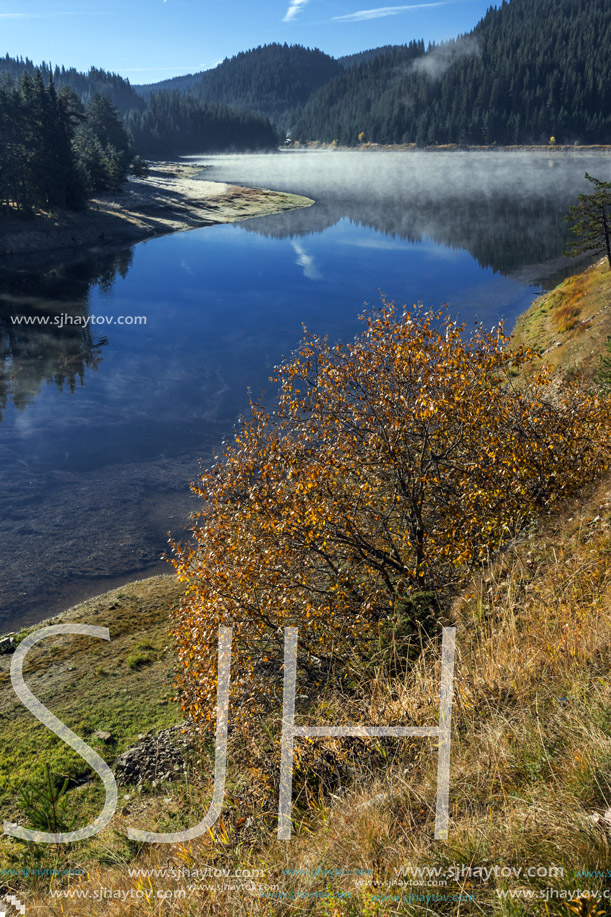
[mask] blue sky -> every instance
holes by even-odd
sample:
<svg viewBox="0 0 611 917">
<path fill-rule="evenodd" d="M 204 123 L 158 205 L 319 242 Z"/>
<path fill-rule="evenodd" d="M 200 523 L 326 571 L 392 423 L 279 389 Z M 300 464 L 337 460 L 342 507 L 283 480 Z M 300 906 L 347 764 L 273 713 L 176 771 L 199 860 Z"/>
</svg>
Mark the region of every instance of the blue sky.
<svg viewBox="0 0 611 917">
<path fill-rule="evenodd" d="M 25 55 L 38 63 L 43 60 L 87 70 L 93 64 L 122 74 L 135 83 L 144 83 L 209 68 L 226 57 L 258 45 L 275 41 L 304 44 L 337 56 L 389 43 L 403 43 L 417 37 L 437 41 L 471 30 L 494 0 L 377 0 L 0 0 L 0 54 Z"/>
</svg>

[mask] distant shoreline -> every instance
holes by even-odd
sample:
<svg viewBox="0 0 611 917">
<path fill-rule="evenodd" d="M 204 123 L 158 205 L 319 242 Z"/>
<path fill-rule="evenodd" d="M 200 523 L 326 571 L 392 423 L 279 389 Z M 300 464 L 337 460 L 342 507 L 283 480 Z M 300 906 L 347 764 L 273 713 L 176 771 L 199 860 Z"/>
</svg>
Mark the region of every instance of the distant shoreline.
<svg viewBox="0 0 611 917">
<path fill-rule="evenodd" d="M 281 149 L 289 151 L 297 150 L 306 151 L 312 151 L 319 150 L 344 152 L 348 151 L 371 152 L 411 152 L 418 153 L 441 152 L 544 152 L 548 153 L 557 152 L 571 152 L 582 153 L 602 152 L 611 153 L 611 145 L 586 145 L 540 144 L 507 146 L 495 145 L 460 145 L 456 143 L 421 147 L 414 144 L 385 144 L 366 142 L 353 146 L 344 146 L 333 142 L 313 141 L 296 141 L 290 144 L 283 145 Z"/>
<path fill-rule="evenodd" d="M 82 212 L 60 211 L 42 214 L 32 219 L 0 221 L 0 256 L 18 255 L 81 247 L 85 248 L 110 244 L 134 243 L 152 237 L 214 224 L 233 222 L 283 211 L 311 206 L 314 202 L 302 196 L 262 189 L 255 189 L 196 179 L 203 171 L 203 166 L 174 162 L 152 163 L 148 178 L 130 178 L 120 192 L 98 195 L 90 201 L 87 210 Z"/>
</svg>

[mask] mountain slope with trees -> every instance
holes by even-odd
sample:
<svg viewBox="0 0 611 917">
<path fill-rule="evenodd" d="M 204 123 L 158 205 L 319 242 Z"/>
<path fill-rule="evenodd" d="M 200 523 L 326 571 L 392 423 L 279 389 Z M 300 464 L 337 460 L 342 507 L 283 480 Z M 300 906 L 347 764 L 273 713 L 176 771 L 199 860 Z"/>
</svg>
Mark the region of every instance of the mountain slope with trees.
<svg viewBox="0 0 611 917">
<path fill-rule="evenodd" d="M 174 89 L 187 93 L 199 101 L 224 105 L 265 115 L 278 124 L 286 125 L 293 111 L 306 104 L 311 95 L 330 80 L 343 72 L 343 67 L 338 61 L 318 50 L 296 45 L 274 43 L 234 55 L 231 59 L 226 59 L 217 67 L 199 74 L 182 77 L 149 86 L 136 87 L 146 97 L 159 90 Z"/>
<path fill-rule="evenodd" d="M 414 143 L 424 145 L 451 143 L 492 144 L 518 144 L 548 142 L 553 135 L 558 142 L 611 143 L 611 7 L 607 0 L 506 0 L 498 9 L 492 8 L 469 35 L 428 49 L 422 60 L 415 60 L 401 73 L 395 50 L 367 62 L 332 81 L 310 99 L 292 134 L 296 138 L 355 144 L 361 131 L 368 140 L 383 143 Z"/>
<path fill-rule="evenodd" d="M 345 70 L 357 66 L 383 54 L 391 52 L 401 46 L 393 45 L 386 45 L 375 48 L 339 57 L 338 61 Z"/>
<path fill-rule="evenodd" d="M 137 152 L 148 158 L 162 158 L 232 149 L 268 149 L 277 146 L 278 135 L 267 117 L 251 112 L 235 110 L 222 105 L 207 103 L 176 92 L 161 92 L 150 96 L 144 111 L 132 110 L 125 119 Z"/>
</svg>

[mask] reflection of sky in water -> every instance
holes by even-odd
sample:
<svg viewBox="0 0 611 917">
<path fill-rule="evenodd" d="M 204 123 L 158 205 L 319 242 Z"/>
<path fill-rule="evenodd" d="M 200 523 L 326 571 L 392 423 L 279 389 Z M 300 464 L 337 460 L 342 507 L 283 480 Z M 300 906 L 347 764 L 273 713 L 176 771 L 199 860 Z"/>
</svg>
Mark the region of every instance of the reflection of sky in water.
<svg viewBox="0 0 611 917">
<path fill-rule="evenodd" d="M 74 470 L 116 462 L 151 459 L 198 450 L 200 443 L 209 441 L 210 428 L 226 431 L 246 404 L 248 386 L 256 394 L 266 387 L 271 367 L 298 344 L 303 321 L 312 331 L 350 338 L 360 329 L 356 317 L 366 302 L 377 305 L 381 293 L 399 303 L 421 300 L 428 306 L 448 301 L 453 313 L 468 321 L 478 318 L 491 325 L 502 314 L 511 320 L 531 299 L 533 291 L 512 280 L 481 269 L 468 252 L 446 248 L 426 239 L 416 244 L 384 236 L 344 219 L 324 232 L 299 239 L 275 239 L 242 231 L 239 226 L 219 226 L 166 237 L 136 246 L 133 266 L 125 279 L 118 278 L 110 293 L 94 289 L 90 298 L 90 315 L 147 315 L 147 325 L 103 328 L 108 339 L 98 371 L 87 370 L 84 385 L 71 394 L 48 384 L 23 413 L 10 408 L 0 431 L 26 463 Z"/>
</svg>

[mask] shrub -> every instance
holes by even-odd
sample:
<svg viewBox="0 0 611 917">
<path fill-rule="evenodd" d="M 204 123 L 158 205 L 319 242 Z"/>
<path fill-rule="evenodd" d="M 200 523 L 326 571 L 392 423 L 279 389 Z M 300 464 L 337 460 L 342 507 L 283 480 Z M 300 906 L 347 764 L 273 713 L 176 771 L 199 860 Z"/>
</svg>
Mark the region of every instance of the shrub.
<svg viewBox="0 0 611 917">
<path fill-rule="evenodd" d="M 141 155 L 135 155 L 132 160 L 130 168 L 130 173 L 137 178 L 146 178 L 149 173 L 149 166 L 146 160 Z"/>
<path fill-rule="evenodd" d="M 127 657 L 127 666 L 132 670 L 138 670 L 153 663 L 155 660 L 154 654 L 149 652 L 144 652 L 139 649 Z"/>
<path fill-rule="evenodd" d="M 190 544 L 173 544 L 175 568 L 187 588 L 176 629 L 181 670 L 179 684 L 184 710 L 197 721 L 213 720 L 216 685 L 216 643 L 219 624 L 234 626 L 233 698 L 253 710 L 277 688 L 272 679 L 282 677 L 282 627 L 299 626 L 301 678 L 315 680 L 333 664 L 340 667 L 370 651 L 386 620 L 408 614 L 415 619 L 415 595 L 445 593 L 519 533 L 534 516 L 576 490 L 607 466 L 610 421 L 607 402 L 601 396 L 585 396 L 576 381 L 560 386 L 544 371 L 525 373 L 534 356 L 526 350 L 510 352 L 501 327 L 489 332 L 477 327 L 470 336 L 442 310 L 434 314 L 415 307 L 399 314 L 387 302 L 365 317 L 365 331 L 347 346 L 308 335 L 295 355 L 277 369 L 278 403 L 272 414 L 256 402 L 220 458 L 192 486 L 204 504 L 195 521 Z"/>
</svg>

